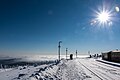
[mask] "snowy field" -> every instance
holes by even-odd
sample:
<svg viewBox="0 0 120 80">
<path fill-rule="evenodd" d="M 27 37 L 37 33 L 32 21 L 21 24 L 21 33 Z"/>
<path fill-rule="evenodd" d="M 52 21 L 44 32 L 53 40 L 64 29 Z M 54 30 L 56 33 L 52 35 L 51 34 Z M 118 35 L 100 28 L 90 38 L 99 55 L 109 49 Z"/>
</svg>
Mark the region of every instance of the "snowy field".
<svg viewBox="0 0 120 80">
<path fill-rule="evenodd" d="M 18 60 L 23 61 L 34 62 L 34 64 L 39 61 L 39 64 L 41 61 L 45 63 L 43 64 L 33 65 L 28 65 L 20 66 L 9 68 L 1 68 L 0 71 L 0 80 L 120 80 L 120 67 L 115 66 L 98 61 L 96 59 L 90 58 L 85 58 L 88 56 L 78 56 L 78 58 L 74 58 L 73 60 L 66 60 L 64 55 L 62 56 L 62 60 L 58 63 L 56 60 L 58 56 L 56 55 L 52 56 L 54 55 L 48 56 L 43 55 L 41 56 L 36 56 L 32 57 L 28 56 L 22 57 L 22 60 L 19 56 L 20 59 Z M 45 62 L 48 61 L 47 63 Z M 51 61 L 53 62 L 48 62 Z M 69 59 L 69 56 L 68 57 Z"/>
</svg>

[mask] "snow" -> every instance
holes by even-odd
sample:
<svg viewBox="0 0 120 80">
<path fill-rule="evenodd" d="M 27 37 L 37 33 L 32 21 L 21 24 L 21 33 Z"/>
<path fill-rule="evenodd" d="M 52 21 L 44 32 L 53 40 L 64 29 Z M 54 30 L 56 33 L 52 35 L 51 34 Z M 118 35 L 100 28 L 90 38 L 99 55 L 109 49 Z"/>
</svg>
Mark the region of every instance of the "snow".
<svg viewBox="0 0 120 80">
<path fill-rule="evenodd" d="M 95 59 L 90 59 L 86 61 L 86 59 L 83 59 L 79 61 L 81 62 L 81 63 L 89 69 L 95 74 L 101 78 L 103 80 L 119 80 L 120 76 L 120 68 L 112 65 L 110 65 L 96 61 Z"/>
<path fill-rule="evenodd" d="M 3 72 L 12 70 L 12 68 L 7 68 L 9 69 L 0 69 L 0 73 Z"/>
<path fill-rule="evenodd" d="M 74 60 L 67 60 L 62 58 L 62 60 L 58 63 L 59 62 L 55 62 L 48 64 L 46 64 L 34 66 L 28 66 L 30 65 L 24 66 L 20 66 L 16 68 L 0 69 L 0 80 L 119 80 L 120 78 L 120 67 L 112 65 L 111 65 L 104 63 L 92 58 L 84 58 L 88 56 L 80 56 L 77 58 L 72 59 Z M 56 60 L 56 56 L 51 56 L 46 57 L 42 56 L 42 58 L 40 60 L 44 61 L 49 60 Z M 40 56 L 37 56 L 35 60 L 39 60 Z M 29 58 L 31 61 L 35 59 L 34 58 L 26 57 Z M 24 58 L 25 60 L 25 57 Z"/>
<path fill-rule="evenodd" d="M 101 62 L 112 65 L 120 67 L 120 63 L 118 63 L 107 61 L 99 59 L 96 60 L 100 62 Z"/>
</svg>

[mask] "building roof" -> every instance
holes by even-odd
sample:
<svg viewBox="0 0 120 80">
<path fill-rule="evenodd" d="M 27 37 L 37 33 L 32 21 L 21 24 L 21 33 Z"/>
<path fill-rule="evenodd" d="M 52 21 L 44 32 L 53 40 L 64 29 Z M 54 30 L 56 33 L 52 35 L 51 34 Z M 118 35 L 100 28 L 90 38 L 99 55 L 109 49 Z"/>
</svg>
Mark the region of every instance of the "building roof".
<svg viewBox="0 0 120 80">
<path fill-rule="evenodd" d="M 112 50 L 114 51 L 108 51 L 102 53 L 114 52 L 120 52 L 120 50 Z"/>
<path fill-rule="evenodd" d="M 120 52 L 120 50 L 114 50 L 111 52 Z"/>
</svg>

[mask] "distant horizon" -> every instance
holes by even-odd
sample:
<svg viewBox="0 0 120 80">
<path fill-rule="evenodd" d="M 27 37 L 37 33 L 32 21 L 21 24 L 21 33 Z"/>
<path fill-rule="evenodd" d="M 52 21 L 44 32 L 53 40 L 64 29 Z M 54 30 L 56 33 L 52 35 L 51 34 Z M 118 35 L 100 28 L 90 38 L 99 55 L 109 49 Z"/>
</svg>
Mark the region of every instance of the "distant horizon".
<svg viewBox="0 0 120 80">
<path fill-rule="evenodd" d="M 17 54 L 19 53 L 15 54 L 17 53 L 12 53 L 8 54 L 4 53 L 5 54 L 0 54 L 0 56 L 32 56 L 41 55 L 45 56 L 54 55 L 58 56 L 58 53 L 21 53 Z M 78 55 L 89 55 L 99 54 L 100 56 L 101 53 L 117 50 L 115 49 L 113 50 L 109 50 L 98 52 L 93 52 L 95 53 L 91 52 L 89 53 L 91 54 L 88 53 L 89 51 L 86 51 L 86 53 L 84 52 L 82 53 L 78 52 Z M 76 55 L 76 53 L 75 52 L 71 52 L 67 54 L 69 56 L 71 54 Z M 66 56 L 66 55 L 65 51 L 64 53 L 59 54 L 61 55 L 64 56 L 62 55 Z M 118 50 L 119 50 L 119 49 L 118 48 Z"/>
</svg>

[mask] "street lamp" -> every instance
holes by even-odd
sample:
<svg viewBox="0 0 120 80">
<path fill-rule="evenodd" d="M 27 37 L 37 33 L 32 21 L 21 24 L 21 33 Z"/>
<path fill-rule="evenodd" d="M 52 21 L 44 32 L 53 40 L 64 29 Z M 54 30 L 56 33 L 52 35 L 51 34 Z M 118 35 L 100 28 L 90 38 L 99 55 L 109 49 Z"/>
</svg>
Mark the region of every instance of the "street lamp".
<svg viewBox="0 0 120 80">
<path fill-rule="evenodd" d="M 58 48 L 58 57 L 60 62 L 60 46 L 61 48 L 60 43 L 62 43 L 62 41 L 61 41 L 59 41 Z"/>
<path fill-rule="evenodd" d="M 77 49 L 76 51 L 76 59 L 77 57 Z"/>
<path fill-rule="evenodd" d="M 88 55 L 90 55 L 90 51 L 88 51 Z"/>
<path fill-rule="evenodd" d="M 67 56 L 68 48 L 66 48 L 66 58 L 67 60 Z"/>
</svg>

